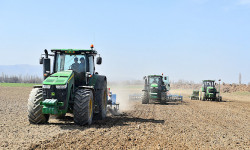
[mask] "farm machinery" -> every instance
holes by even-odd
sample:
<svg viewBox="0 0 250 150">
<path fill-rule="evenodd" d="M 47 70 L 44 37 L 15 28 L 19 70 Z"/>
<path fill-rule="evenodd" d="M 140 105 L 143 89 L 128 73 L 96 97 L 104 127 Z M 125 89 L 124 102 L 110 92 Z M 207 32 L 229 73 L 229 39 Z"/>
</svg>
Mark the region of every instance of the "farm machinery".
<svg viewBox="0 0 250 150">
<path fill-rule="evenodd" d="M 161 75 L 149 75 L 144 77 L 144 81 L 145 81 L 144 85 L 143 94 L 134 94 L 129 96 L 130 100 L 136 100 L 140 99 L 142 100 L 142 104 L 147 104 L 153 101 L 159 102 L 163 104 L 167 102 L 171 102 L 182 101 L 183 99 L 183 97 L 179 95 L 173 95 L 169 94 L 170 86 L 169 77 L 167 76 L 163 76 L 163 74 Z"/>
<path fill-rule="evenodd" d="M 219 86 L 219 90 L 217 90 L 215 80 L 203 80 L 203 83 L 201 89 L 200 87 L 199 96 L 199 100 L 206 101 L 204 100 L 218 101 L 222 101 L 222 97 L 220 95 L 220 83 Z M 221 81 L 220 79 L 219 81 Z"/>
<path fill-rule="evenodd" d="M 49 54 L 47 50 L 45 49 L 40 60 L 40 64 L 43 64 L 43 70 L 44 78 L 43 85 L 35 86 L 34 87 L 31 92 L 28 101 L 28 118 L 30 123 L 35 124 L 39 124 L 46 123 L 48 120 L 50 115 L 55 115 L 58 117 L 63 117 L 67 113 L 73 113 L 74 117 L 74 122 L 78 125 L 91 124 L 94 116 L 99 119 L 103 119 L 106 117 L 107 107 L 107 80 L 106 76 L 98 74 L 95 70 L 94 58 L 96 57 L 97 53 L 92 44 L 90 49 L 51 49 L 52 54 Z M 96 62 L 99 66 L 102 62 L 102 58 L 99 55 L 96 59 Z M 53 58 L 53 70 L 50 69 L 51 63 L 49 56 Z"/>
<path fill-rule="evenodd" d="M 193 90 L 193 92 L 191 96 L 190 97 L 191 100 L 199 100 L 199 90 Z"/>
<path fill-rule="evenodd" d="M 108 109 L 109 112 L 114 115 L 118 115 L 119 105 L 120 104 L 116 102 L 116 94 L 114 94 L 110 91 L 110 87 L 108 90 L 108 99 L 107 103 Z"/>
</svg>

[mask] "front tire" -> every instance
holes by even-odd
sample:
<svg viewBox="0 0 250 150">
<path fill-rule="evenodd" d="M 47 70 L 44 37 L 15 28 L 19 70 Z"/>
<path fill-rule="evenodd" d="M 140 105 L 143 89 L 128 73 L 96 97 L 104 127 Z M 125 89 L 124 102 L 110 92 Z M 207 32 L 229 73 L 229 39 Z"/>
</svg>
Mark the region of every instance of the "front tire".
<svg viewBox="0 0 250 150">
<path fill-rule="evenodd" d="M 167 93 L 163 92 L 161 94 L 161 99 L 160 103 L 163 104 L 167 103 L 166 102 L 166 94 Z"/>
<path fill-rule="evenodd" d="M 83 125 L 88 124 L 88 125 L 92 124 L 94 104 L 93 97 L 93 92 L 91 90 L 87 89 L 78 89 L 75 94 L 74 101 L 74 105 L 73 109 L 74 119 L 75 124 L 79 125 Z"/>
<path fill-rule="evenodd" d="M 40 104 L 41 101 L 43 101 L 43 93 L 42 88 L 33 88 L 29 96 L 28 103 L 28 118 L 30 123 L 33 124 L 42 124 L 48 122 L 49 116 L 48 114 L 42 114 L 42 106 Z"/>
</svg>

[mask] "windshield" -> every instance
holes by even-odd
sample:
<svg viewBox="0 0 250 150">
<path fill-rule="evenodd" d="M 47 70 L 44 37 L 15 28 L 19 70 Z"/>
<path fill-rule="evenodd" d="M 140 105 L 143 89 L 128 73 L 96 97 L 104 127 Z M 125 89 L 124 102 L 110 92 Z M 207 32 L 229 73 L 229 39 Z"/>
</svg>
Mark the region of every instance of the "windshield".
<svg viewBox="0 0 250 150">
<path fill-rule="evenodd" d="M 67 70 L 72 70 L 79 73 L 82 72 L 86 72 L 85 57 L 85 55 L 77 55 L 61 54 L 55 54 L 57 55 L 56 57 L 56 61 L 55 72 L 57 72 Z"/>
<path fill-rule="evenodd" d="M 160 84 L 160 82 L 159 82 L 161 78 L 159 77 L 149 77 L 149 84 Z"/>
<path fill-rule="evenodd" d="M 214 87 L 214 82 L 212 81 L 205 81 L 204 84 L 205 87 Z"/>
</svg>

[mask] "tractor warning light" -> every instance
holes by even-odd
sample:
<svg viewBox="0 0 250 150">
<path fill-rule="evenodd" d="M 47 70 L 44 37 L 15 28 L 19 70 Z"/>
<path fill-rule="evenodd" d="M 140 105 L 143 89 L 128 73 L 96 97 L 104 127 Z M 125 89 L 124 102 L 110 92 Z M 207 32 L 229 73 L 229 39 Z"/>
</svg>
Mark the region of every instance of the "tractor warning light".
<svg viewBox="0 0 250 150">
<path fill-rule="evenodd" d="M 92 50 L 94 47 L 94 45 L 92 43 L 90 47 Z"/>
</svg>

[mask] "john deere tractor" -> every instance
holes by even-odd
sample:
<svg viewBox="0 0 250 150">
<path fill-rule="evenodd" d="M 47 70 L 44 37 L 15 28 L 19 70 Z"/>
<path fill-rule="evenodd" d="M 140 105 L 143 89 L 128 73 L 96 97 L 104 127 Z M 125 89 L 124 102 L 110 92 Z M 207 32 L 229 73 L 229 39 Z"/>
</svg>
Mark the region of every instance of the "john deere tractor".
<svg viewBox="0 0 250 150">
<path fill-rule="evenodd" d="M 145 82 L 143 91 L 142 100 L 142 104 L 147 104 L 151 102 L 149 101 L 156 101 L 161 103 L 165 103 L 167 98 L 166 92 L 169 90 L 170 84 L 169 86 L 169 81 L 167 76 L 159 75 L 149 75 L 144 77 Z"/>
<path fill-rule="evenodd" d="M 97 51 L 93 49 L 95 48 L 91 44 L 91 49 L 51 49 L 52 54 L 48 54 L 48 50 L 45 50 L 45 54 L 43 54 L 40 60 L 40 64 L 43 64 L 43 70 L 44 78 L 43 85 L 39 86 L 35 86 L 31 92 L 28 101 L 28 118 L 30 123 L 35 124 L 40 124 L 48 122 L 50 115 L 55 115 L 59 118 L 64 116 L 67 113 L 73 113 L 74 119 L 75 124 L 82 125 L 87 124 L 91 125 L 93 117 L 100 119 L 104 119 L 106 117 L 107 103 L 107 80 L 106 76 L 100 75 L 95 71 L 94 57 L 97 55 Z M 99 56 L 96 60 L 96 64 L 101 64 L 103 59 Z M 53 58 L 53 69 L 51 70 L 51 65 L 49 56 Z"/>
<path fill-rule="evenodd" d="M 218 91 L 215 86 L 216 85 L 215 80 L 203 80 L 203 84 L 199 92 L 199 100 L 205 101 L 206 100 L 218 101 L 222 101 L 222 97 L 220 95 L 220 86 Z"/>
</svg>

